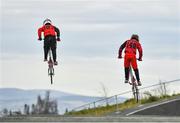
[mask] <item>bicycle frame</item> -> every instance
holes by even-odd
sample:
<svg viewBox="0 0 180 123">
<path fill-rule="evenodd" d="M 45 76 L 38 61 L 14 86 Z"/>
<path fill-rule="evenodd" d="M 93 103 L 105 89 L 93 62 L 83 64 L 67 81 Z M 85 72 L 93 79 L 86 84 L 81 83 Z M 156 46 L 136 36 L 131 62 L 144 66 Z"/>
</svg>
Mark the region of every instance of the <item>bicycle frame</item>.
<svg viewBox="0 0 180 123">
<path fill-rule="evenodd" d="M 132 66 L 130 66 L 129 71 L 130 79 L 129 84 L 132 85 L 132 90 L 134 98 L 138 104 L 139 98 L 139 90 L 137 84 L 137 82 L 135 78 L 133 73 Z"/>
</svg>

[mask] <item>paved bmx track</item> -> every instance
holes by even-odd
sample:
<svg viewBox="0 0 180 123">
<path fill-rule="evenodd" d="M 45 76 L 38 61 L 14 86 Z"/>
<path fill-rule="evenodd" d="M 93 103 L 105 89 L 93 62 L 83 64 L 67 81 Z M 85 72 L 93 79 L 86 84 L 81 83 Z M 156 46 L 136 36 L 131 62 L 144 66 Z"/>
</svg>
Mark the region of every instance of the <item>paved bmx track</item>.
<svg viewBox="0 0 180 123">
<path fill-rule="evenodd" d="M 175 116 L 180 117 L 180 96 L 175 97 L 170 99 L 164 99 L 164 100 L 152 103 L 143 105 L 140 105 L 137 107 L 130 109 L 127 110 L 122 112 L 115 112 L 109 115 L 114 116 L 114 115 L 129 116 L 138 116 L 136 115 L 143 116 L 169 116 L 167 117 L 171 116 Z"/>
<path fill-rule="evenodd" d="M 149 116 L 151 117 L 145 116 L 147 117 L 141 116 L 118 116 L 120 117 L 116 116 L 115 117 L 111 116 L 101 117 L 64 117 L 60 116 L 62 117 L 17 117 L 5 118 L 1 119 L 1 122 L 33 122 L 65 122 L 180 122 L 180 117 L 165 117 Z"/>
</svg>

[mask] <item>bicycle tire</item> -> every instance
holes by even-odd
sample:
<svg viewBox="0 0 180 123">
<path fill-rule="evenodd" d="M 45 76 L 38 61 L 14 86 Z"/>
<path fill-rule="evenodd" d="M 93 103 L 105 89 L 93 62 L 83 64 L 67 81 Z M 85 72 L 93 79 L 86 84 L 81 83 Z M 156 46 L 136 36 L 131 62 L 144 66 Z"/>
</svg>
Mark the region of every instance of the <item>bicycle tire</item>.
<svg viewBox="0 0 180 123">
<path fill-rule="evenodd" d="M 51 84 L 53 84 L 53 76 L 52 75 L 50 76 L 51 80 Z"/>
<path fill-rule="evenodd" d="M 139 100 L 139 92 L 140 91 L 136 90 L 136 101 L 138 104 Z"/>
<path fill-rule="evenodd" d="M 139 90 L 136 84 L 135 87 L 135 97 L 137 104 L 139 101 Z"/>
<path fill-rule="evenodd" d="M 49 72 L 51 83 L 52 84 L 53 84 L 53 80 L 54 70 L 53 68 L 49 68 Z"/>
<path fill-rule="evenodd" d="M 134 98 L 135 100 L 136 98 L 136 91 L 133 83 L 132 85 L 132 91 Z"/>
</svg>

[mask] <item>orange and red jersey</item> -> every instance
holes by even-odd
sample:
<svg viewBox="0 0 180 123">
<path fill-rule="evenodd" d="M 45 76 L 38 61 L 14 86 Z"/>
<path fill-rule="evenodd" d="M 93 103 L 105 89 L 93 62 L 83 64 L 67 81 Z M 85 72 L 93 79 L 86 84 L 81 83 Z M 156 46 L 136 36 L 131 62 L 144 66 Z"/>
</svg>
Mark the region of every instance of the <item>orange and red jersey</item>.
<svg viewBox="0 0 180 123">
<path fill-rule="evenodd" d="M 49 25 L 45 25 L 38 29 L 38 35 L 40 39 L 41 37 L 41 33 L 43 32 L 44 33 L 44 37 L 51 35 L 52 36 L 56 36 L 56 34 L 58 38 L 60 36 L 60 32 L 58 28 L 52 25 L 48 24 Z"/>
<path fill-rule="evenodd" d="M 125 68 L 129 68 L 130 66 L 131 64 L 134 70 L 138 69 L 137 63 L 136 60 L 136 51 L 138 48 L 139 54 L 139 59 L 142 59 L 142 55 L 143 53 L 141 45 L 136 39 L 131 39 L 126 41 L 120 46 L 119 51 L 119 57 L 122 57 L 122 52 L 125 47 L 125 53 L 124 62 L 124 66 Z"/>
<path fill-rule="evenodd" d="M 125 56 L 127 54 L 132 55 L 136 55 L 136 51 L 138 48 L 139 55 L 139 59 L 141 59 L 143 54 L 142 48 L 140 43 L 138 43 L 140 42 L 134 39 L 131 39 L 126 41 L 120 46 L 119 51 L 119 56 L 122 56 L 122 52 L 125 47 Z"/>
</svg>

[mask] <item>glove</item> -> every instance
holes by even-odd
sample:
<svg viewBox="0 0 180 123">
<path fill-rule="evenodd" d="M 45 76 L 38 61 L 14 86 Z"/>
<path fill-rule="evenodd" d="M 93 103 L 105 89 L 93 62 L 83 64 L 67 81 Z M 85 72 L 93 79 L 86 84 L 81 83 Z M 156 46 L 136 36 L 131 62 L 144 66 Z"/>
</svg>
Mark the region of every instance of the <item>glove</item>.
<svg viewBox="0 0 180 123">
<path fill-rule="evenodd" d="M 120 59 L 123 57 L 121 55 L 117 57 Z"/>
<path fill-rule="evenodd" d="M 59 37 L 56 39 L 59 43 L 61 41 Z"/>
<path fill-rule="evenodd" d="M 43 38 L 39 37 L 38 40 L 41 41 L 42 39 Z"/>
<path fill-rule="evenodd" d="M 136 60 L 141 61 L 142 61 L 142 58 L 139 58 Z"/>
</svg>

